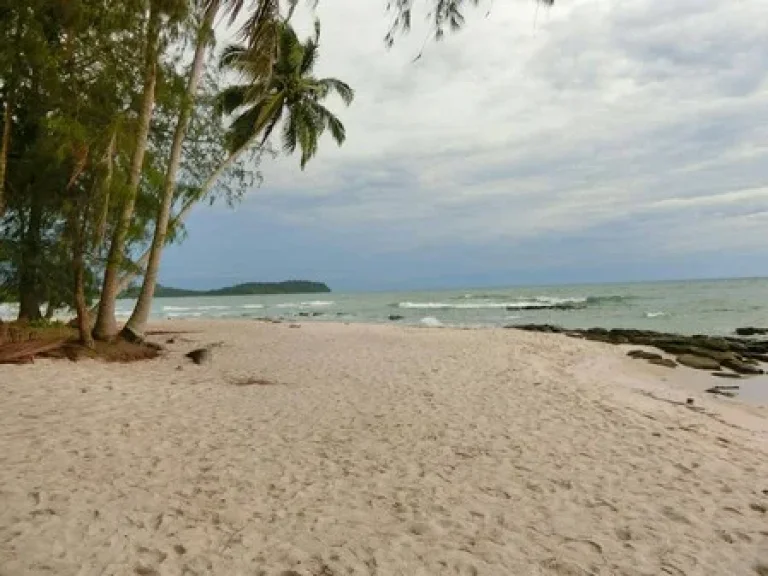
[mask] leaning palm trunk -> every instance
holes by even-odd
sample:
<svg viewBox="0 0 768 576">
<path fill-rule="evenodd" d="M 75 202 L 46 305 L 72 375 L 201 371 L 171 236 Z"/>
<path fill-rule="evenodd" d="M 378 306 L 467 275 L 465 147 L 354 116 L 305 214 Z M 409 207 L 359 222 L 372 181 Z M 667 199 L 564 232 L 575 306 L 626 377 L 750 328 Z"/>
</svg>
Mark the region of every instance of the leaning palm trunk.
<svg viewBox="0 0 768 576">
<path fill-rule="evenodd" d="M 252 144 L 258 135 L 256 135 L 229 156 L 211 175 L 203 185 L 198 193 L 186 200 L 179 211 L 173 218 L 169 219 L 169 228 L 173 229 L 182 224 L 199 201 L 205 197 L 222 176 Z M 134 264 L 135 270 L 129 271 L 123 274 L 117 282 L 117 287 L 116 294 L 118 295 L 128 289 L 133 281 L 139 274 L 139 270 L 143 269 L 149 261 L 151 249 L 149 247 Z"/>
<path fill-rule="evenodd" d="M 176 186 L 176 179 L 181 160 L 182 149 L 190 119 L 199 81 L 203 71 L 206 49 L 213 22 L 220 5 L 220 0 L 212 0 L 207 9 L 198 34 L 197 43 L 185 99 L 182 105 L 176 127 L 162 193 L 161 203 L 158 211 L 157 220 L 144 279 L 138 300 L 132 314 L 122 332 L 123 336 L 131 340 L 141 339 L 149 316 L 157 280 L 162 252 L 165 242 Z"/>
<path fill-rule="evenodd" d="M 94 329 L 94 336 L 100 340 L 108 340 L 117 335 L 117 326 L 115 314 L 117 298 L 120 292 L 118 280 L 118 275 L 121 267 L 127 232 L 134 212 L 148 140 L 155 98 L 155 90 L 157 79 L 157 66 L 160 31 L 160 15 L 153 1 L 148 25 L 145 64 L 145 75 L 141 109 L 138 120 L 138 130 L 135 148 L 131 163 L 128 186 L 125 198 L 114 229 L 107 259 L 97 317 Z"/>
</svg>

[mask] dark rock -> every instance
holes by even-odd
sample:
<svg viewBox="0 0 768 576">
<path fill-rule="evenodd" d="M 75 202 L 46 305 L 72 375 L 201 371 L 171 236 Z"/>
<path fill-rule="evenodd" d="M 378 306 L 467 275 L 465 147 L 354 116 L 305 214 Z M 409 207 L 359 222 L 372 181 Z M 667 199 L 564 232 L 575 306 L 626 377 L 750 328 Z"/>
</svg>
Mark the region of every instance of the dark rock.
<svg viewBox="0 0 768 576">
<path fill-rule="evenodd" d="M 766 335 L 768 335 L 768 328 L 746 327 L 740 327 L 735 330 L 735 333 L 740 336 Z"/>
<path fill-rule="evenodd" d="M 534 332 L 553 333 L 559 333 L 564 332 L 562 328 L 557 326 L 545 324 L 525 324 L 521 325 L 513 325 L 509 327 L 521 330 Z"/>
<path fill-rule="evenodd" d="M 212 358 L 212 354 L 210 348 L 200 348 L 191 351 L 184 355 L 188 358 L 192 360 L 195 364 L 200 365 L 210 362 Z"/>
<path fill-rule="evenodd" d="M 729 372 L 713 372 L 712 375 L 713 376 L 726 379 L 739 379 L 743 378 L 738 374 Z"/>
<path fill-rule="evenodd" d="M 650 359 L 649 362 L 650 364 L 657 365 L 670 368 L 676 368 L 677 364 L 674 360 L 661 358 L 656 359 Z"/>
<path fill-rule="evenodd" d="M 166 341 L 167 344 L 174 344 L 176 340 L 174 339 L 176 338 L 168 338 Z"/>
<path fill-rule="evenodd" d="M 719 370 L 720 366 L 719 362 L 710 358 L 688 354 L 683 354 L 677 357 L 677 362 L 685 366 L 696 369 L 705 370 Z"/>
<path fill-rule="evenodd" d="M 729 359 L 722 362 L 723 366 L 730 369 L 735 372 L 739 374 L 743 374 L 754 375 L 762 374 L 765 372 L 763 370 L 757 367 L 742 361 L 733 359 L 734 360 Z"/>
<path fill-rule="evenodd" d="M 628 356 L 635 359 L 654 360 L 660 360 L 663 358 L 660 354 L 649 352 L 642 350 L 632 350 L 627 353 L 627 357 Z"/>
<path fill-rule="evenodd" d="M 750 359 L 765 363 L 768 363 L 768 354 L 756 353 L 749 353 L 747 357 Z"/>
<path fill-rule="evenodd" d="M 404 319 L 404 316 L 400 315 L 392 314 L 393 315 L 389 315 L 388 319 L 391 321 L 398 321 Z"/>
<path fill-rule="evenodd" d="M 732 398 L 736 396 L 736 393 L 729 390 L 730 387 L 725 387 L 715 386 L 704 391 L 707 393 L 724 396 Z"/>
</svg>

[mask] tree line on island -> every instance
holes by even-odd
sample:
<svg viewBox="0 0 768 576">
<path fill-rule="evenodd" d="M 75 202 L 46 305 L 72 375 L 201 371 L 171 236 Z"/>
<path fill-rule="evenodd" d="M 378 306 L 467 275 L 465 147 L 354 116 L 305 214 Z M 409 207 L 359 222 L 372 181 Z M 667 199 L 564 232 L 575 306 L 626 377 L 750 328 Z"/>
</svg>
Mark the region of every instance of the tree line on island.
<svg viewBox="0 0 768 576">
<path fill-rule="evenodd" d="M 221 288 L 208 290 L 194 290 L 169 287 L 157 284 L 155 291 L 155 298 L 170 297 L 228 296 L 255 295 L 290 294 L 330 293 L 331 289 L 324 283 L 299 280 L 278 282 L 249 282 Z M 140 295 L 141 286 L 131 288 L 120 294 L 119 298 L 136 298 Z"/>
<path fill-rule="evenodd" d="M 0 300 L 19 302 L 18 320 L 35 321 L 60 309 L 75 310 L 81 344 L 92 348 L 95 340 L 142 339 L 149 316 L 165 245 L 185 239 L 184 223 L 192 208 L 203 202 L 236 204 L 247 190 L 260 183 L 259 162 L 273 158 L 277 150 L 299 154 L 301 169 L 317 154 L 321 137 L 327 133 L 340 145 L 346 138 L 344 125 L 327 104 L 330 96 L 349 106 L 355 93 L 342 79 L 317 77 L 314 72 L 320 48 L 320 23 L 307 38 L 301 38 L 290 24 L 298 0 L 66 0 L 27 0 L 0 3 Z M 426 0 L 435 39 L 462 26 L 464 0 Z M 391 45 L 397 33 L 410 28 L 413 0 L 397 0 L 386 7 L 395 16 L 385 41 Z M 115 315 L 116 299 L 140 278 L 133 314 L 119 333 Z M 217 47 L 213 26 L 234 28 L 237 44 Z"/>
</svg>

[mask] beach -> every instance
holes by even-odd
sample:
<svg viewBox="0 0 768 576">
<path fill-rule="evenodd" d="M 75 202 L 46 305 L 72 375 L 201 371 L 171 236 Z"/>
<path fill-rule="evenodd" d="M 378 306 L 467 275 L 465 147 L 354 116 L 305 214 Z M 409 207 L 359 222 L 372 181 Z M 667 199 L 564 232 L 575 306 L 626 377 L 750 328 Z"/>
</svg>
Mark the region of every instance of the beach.
<svg viewBox="0 0 768 576">
<path fill-rule="evenodd" d="M 159 359 L 128 364 L 39 360 L 32 365 L 0 366 L 0 575 L 247 575 L 286 576 L 398 575 L 768 575 L 768 406 L 704 394 L 709 375 L 682 367 L 667 369 L 627 358 L 627 348 L 545 334 L 499 329 L 472 330 L 385 325 L 204 319 L 153 322 L 151 339 L 167 348 Z M 198 366 L 183 356 L 199 346 L 211 346 L 212 361 Z"/>
</svg>

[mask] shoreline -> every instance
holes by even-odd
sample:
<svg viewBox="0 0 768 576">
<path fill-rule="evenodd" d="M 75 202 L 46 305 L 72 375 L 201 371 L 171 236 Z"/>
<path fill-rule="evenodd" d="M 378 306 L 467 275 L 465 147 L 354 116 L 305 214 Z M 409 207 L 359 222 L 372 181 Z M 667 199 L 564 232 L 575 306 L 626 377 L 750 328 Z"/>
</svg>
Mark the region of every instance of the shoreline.
<svg viewBox="0 0 768 576">
<path fill-rule="evenodd" d="M 178 575 L 188 573 L 292 575 L 391 574 L 660 574 L 666 569 L 703 574 L 754 574 L 768 564 L 765 527 L 768 487 L 768 408 L 688 390 L 680 380 L 688 368 L 666 369 L 631 360 L 623 347 L 515 330 L 475 330 L 306 322 L 300 328 L 261 322 L 183 320 L 151 322 L 152 340 L 168 348 L 161 358 L 130 364 L 41 360 L 30 366 L 0 366 L 0 571 L 9 576 L 90 573 Z M 212 360 L 197 366 L 184 355 L 208 345 Z"/>
</svg>

